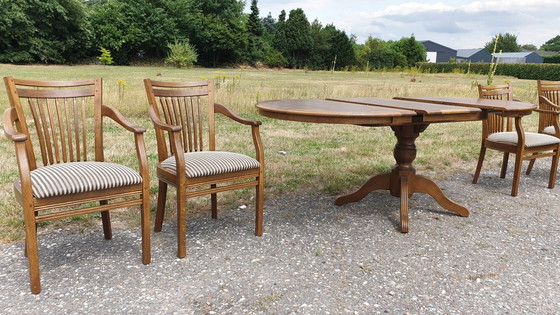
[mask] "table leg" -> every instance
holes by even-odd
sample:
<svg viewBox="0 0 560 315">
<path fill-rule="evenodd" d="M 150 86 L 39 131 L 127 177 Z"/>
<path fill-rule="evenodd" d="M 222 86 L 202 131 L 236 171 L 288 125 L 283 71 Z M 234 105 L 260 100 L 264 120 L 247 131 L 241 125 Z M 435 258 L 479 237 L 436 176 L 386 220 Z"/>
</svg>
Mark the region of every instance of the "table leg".
<svg viewBox="0 0 560 315">
<path fill-rule="evenodd" d="M 408 219 L 408 199 L 414 192 L 426 193 L 436 200 L 440 206 L 461 216 L 468 216 L 469 213 L 467 209 L 451 200 L 446 196 L 435 182 L 424 176 L 416 175 L 416 171 L 412 165 L 416 155 L 415 139 L 427 128 L 429 124 L 412 125 L 394 126 L 392 128 L 397 138 L 397 144 L 395 145 L 394 154 L 396 164 L 390 173 L 384 173 L 373 176 L 355 192 L 341 196 L 336 199 L 335 204 L 340 206 L 344 204 L 358 201 L 362 199 L 370 193 L 376 190 L 389 190 L 392 196 L 400 197 L 401 206 L 400 210 L 401 232 L 407 233 L 409 228 Z"/>
</svg>

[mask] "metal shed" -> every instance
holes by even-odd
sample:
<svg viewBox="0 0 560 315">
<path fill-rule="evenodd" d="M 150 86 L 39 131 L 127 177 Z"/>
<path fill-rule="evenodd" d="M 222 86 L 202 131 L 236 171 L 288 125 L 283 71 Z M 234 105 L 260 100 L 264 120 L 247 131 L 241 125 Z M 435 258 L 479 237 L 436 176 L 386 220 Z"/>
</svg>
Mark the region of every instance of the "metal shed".
<svg viewBox="0 0 560 315">
<path fill-rule="evenodd" d="M 448 47 L 442 45 L 429 40 L 424 41 L 418 41 L 425 46 L 427 53 L 427 58 L 428 62 L 449 62 L 450 59 L 457 57 L 457 51 Z"/>
</svg>

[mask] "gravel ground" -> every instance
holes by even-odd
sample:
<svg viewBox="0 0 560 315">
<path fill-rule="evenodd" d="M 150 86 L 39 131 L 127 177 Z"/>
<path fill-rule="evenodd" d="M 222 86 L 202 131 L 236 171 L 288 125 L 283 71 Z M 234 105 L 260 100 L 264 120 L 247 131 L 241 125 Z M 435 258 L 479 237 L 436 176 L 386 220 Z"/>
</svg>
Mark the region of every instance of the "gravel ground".
<svg viewBox="0 0 560 315">
<path fill-rule="evenodd" d="M 0 313 L 7 314 L 156 314 L 377 314 L 560 314 L 559 232 L 559 187 L 552 190 L 546 188 L 548 171 L 542 161 L 529 177 L 523 176 L 518 197 L 509 197 L 511 178 L 500 180 L 497 169 L 483 173 L 478 185 L 471 184 L 472 173 L 459 174 L 437 181 L 449 197 L 468 208 L 471 214 L 466 219 L 445 211 L 428 195 L 416 194 L 410 200 L 410 234 L 398 232 L 398 200 L 385 192 L 372 193 L 360 202 L 339 207 L 334 206 L 334 196 L 316 195 L 299 195 L 265 202 L 265 233 L 261 238 L 253 235 L 254 222 L 251 209 L 222 211 L 218 221 L 203 215 L 189 218 L 187 229 L 187 259 L 176 259 L 175 222 L 167 222 L 162 233 L 152 233 L 152 264 L 141 265 L 139 230 L 115 229 L 113 240 L 103 240 L 101 229 L 78 234 L 63 230 L 40 235 L 40 259 L 43 292 L 38 295 L 29 294 L 27 262 L 23 255 L 23 242 L 0 245 Z"/>
</svg>

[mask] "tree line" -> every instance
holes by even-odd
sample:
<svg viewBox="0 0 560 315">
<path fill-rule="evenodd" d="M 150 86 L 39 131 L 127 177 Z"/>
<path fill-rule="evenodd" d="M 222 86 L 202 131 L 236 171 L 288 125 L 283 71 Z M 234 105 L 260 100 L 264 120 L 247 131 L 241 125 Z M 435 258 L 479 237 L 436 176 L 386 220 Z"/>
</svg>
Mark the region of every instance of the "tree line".
<svg viewBox="0 0 560 315">
<path fill-rule="evenodd" d="M 249 13 L 244 13 L 245 1 L 234 0 L 0 0 L 0 62 L 20 64 L 38 63 L 53 64 L 72 64 L 90 62 L 100 56 L 116 64 L 124 65 L 136 62 L 165 60 L 169 53 L 169 48 L 175 43 L 188 43 L 196 52 L 197 65 L 211 67 L 244 64 L 280 67 L 318 69 L 338 69 L 352 67 L 389 67 L 411 65 L 426 58 L 423 46 L 414 40 L 414 36 L 393 42 L 385 42 L 379 39 L 369 38 L 365 44 L 357 44 L 354 36 L 345 33 L 331 24 L 323 25 L 317 20 L 310 22 L 302 9 L 282 10 L 277 19 L 269 15 L 261 19 L 257 0 L 251 0 Z"/>
<path fill-rule="evenodd" d="M 261 18 L 257 0 L 250 1 L 250 13 L 244 13 L 245 1 L 236 0 L 0 0 L 0 63 L 27 64 L 31 63 L 64 64 L 89 63 L 99 58 L 116 64 L 125 65 L 135 62 L 160 62 L 167 59 L 173 47 L 192 49 L 189 59 L 202 66 L 213 67 L 243 64 L 277 67 L 320 69 L 340 69 L 357 67 L 361 69 L 386 68 L 413 66 L 416 62 L 425 61 L 426 55 L 424 46 L 416 41 L 413 35 L 397 41 L 386 41 L 370 37 L 362 44 L 356 43 L 356 38 L 338 29 L 333 24 L 323 25 L 317 20 L 309 21 L 302 9 L 282 10 L 277 18 L 270 15 Z M 505 44 L 511 42 L 507 35 L 499 44 Z M 173 60 L 181 60 L 184 56 L 179 55 Z M 552 38 L 550 45 L 555 43 Z"/>
</svg>

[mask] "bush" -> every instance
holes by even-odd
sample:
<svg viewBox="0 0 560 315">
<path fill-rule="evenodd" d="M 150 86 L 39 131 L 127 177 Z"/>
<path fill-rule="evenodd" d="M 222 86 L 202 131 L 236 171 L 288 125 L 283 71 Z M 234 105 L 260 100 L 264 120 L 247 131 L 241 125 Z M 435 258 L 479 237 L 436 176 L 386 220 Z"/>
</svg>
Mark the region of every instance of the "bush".
<svg viewBox="0 0 560 315">
<path fill-rule="evenodd" d="M 169 52 L 165 62 L 174 64 L 178 68 L 186 66 L 190 66 L 196 61 L 198 56 L 195 48 L 187 41 L 177 42 L 172 44 L 168 44 Z"/>
<path fill-rule="evenodd" d="M 101 52 L 101 56 L 97 57 L 101 62 L 104 65 L 109 65 L 113 64 L 113 58 L 112 58 L 110 50 L 107 49 L 103 47 L 100 47 L 99 50 Z"/>
</svg>

